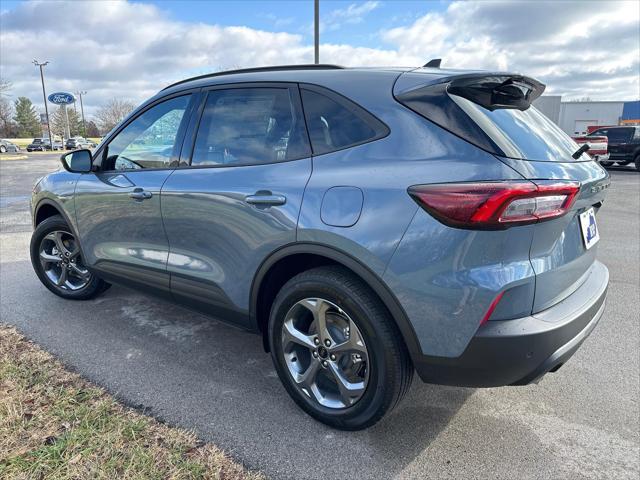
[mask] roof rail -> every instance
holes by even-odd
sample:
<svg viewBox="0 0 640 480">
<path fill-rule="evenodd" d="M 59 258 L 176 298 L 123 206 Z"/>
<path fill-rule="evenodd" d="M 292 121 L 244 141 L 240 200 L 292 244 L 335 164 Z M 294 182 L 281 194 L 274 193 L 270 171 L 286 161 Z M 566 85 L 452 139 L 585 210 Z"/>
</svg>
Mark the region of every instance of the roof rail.
<svg viewBox="0 0 640 480">
<path fill-rule="evenodd" d="M 189 78 L 173 83 L 162 89 L 163 91 L 175 86 L 188 82 L 207 78 L 235 74 L 260 72 L 279 71 L 302 70 L 317 70 L 343 69 L 346 67 L 330 64 L 300 64 L 298 65 L 285 65 L 261 67 L 257 67 L 224 71 L 201 75 Z"/>
</svg>

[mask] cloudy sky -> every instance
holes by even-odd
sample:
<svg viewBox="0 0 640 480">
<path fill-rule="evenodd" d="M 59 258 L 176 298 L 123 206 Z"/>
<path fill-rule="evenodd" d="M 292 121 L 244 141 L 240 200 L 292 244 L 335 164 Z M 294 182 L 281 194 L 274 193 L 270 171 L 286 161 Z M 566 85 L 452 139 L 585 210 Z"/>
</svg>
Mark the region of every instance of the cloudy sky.
<svg viewBox="0 0 640 480">
<path fill-rule="evenodd" d="M 71 1 L 67 2 L 45 1 L 24 2 L 4 0 L 0 3 L 0 75 L 13 83 L 12 97 L 27 96 L 38 106 L 42 106 L 39 74 L 31 60 L 50 61 L 45 70 L 48 92 L 86 90 L 85 105 L 90 113 L 114 96 L 140 102 L 169 83 L 190 76 L 229 68 L 313 62 L 313 0 L 287 1 Z M 627 100 L 640 98 L 640 1 L 557 1 L 467 2 L 379 0 L 362 2 L 321 0 L 321 62 L 353 66 L 387 65 L 418 66 L 435 57 L 441 57 L 445 67 L 511 70 L 534 76 L 547 84 L 547 93 L 562 94 L 568 99 L 587 98 L 608 100 Z"/>
</svg>

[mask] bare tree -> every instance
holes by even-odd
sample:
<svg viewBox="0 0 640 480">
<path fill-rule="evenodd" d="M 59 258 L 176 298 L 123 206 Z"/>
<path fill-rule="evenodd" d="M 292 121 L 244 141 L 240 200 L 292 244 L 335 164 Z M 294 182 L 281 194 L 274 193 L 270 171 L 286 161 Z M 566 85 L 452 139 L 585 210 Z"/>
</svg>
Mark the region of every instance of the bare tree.
<svg viewBox="0 0 640 480">
<path fill-rule="evenodd" d="M 16 129 L 13 120 L 13 106 L 9 98 L 9 93 L 12 87 L 12 83 L 4 79 L 0 78 L 0 136 L 5 137 L 12 137 Z"/>
<path fill-rule="evenodd" d="M 136 105 L 131 101 L 115 98 L 113 98 L 102 107 L 98 111 L 95 116 L 99 127 L 102 133 L 106 133 L 112 129 L 134 109 Z"/>
</svg>

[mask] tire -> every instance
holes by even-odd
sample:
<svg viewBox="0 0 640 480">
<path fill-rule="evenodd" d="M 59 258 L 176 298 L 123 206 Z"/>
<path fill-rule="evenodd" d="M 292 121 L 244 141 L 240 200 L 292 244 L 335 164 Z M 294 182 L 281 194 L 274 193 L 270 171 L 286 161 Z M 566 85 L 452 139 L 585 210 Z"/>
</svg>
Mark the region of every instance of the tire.
<svg viewBox="0 0 640 480">
<path fill-rule="evenodd" d="M 611 166 L 616 162 L 610 161 L 602 161 L 600 162 L 599 162 L 602 167 L 606 168 Z"/>
<path fill-rule="evenodd" d="M 31 263 L 38 277 L 45 287 L 55 294 L 65 299 L 80 300 L 87 300 L 95 297 L 111 286 L 84 267 L 80 247 L 72 231 L 61 216 L 55 215 L 41 222 L 33 232 L 30 245 Z"/>
<path fill-rule="evenodd" d="M 639 172 L 640 172 L 640 154 L 636 156 L 634 161 L 635 165 L 635 169 Z"/>
<path fill-rule="evenodd" d="M 7 151 L 6 147 L 3 145 L 1 145 L 0 148 L 0 153 L 6 153 Z"/>
<path fill-rule="evenodd" d="M 277 372 L 286 390 L 299 407 L 318 421 L 340 430 L 359 430 L 372 426 L 395 407 L 409 389 L 413 376 L 413 369 L 407 349 L 393 320 L 381 301 L 362 280 L 343 267 L 331 266 L 315 268 L 299 274 L 288 281 L 278 293 L 271 309 L 268 334 L 272 358 Z M 319 317 L 325 317 L 328 336 L 315 326 Z M 348 380 L 348 388 L 338 388 L 338 377 Z M 293 327 L 296 333 L 303 333 L 302 337 L 286 334 Z M 327 314 L 317 314 L 318 308 Z M 314 370 L 316 375 L 307 375 Z"/>
<path fill-rule="evenodd" d="M 621 161 L 617 162 L 617 165 L 622 166 L 626 166 L 630 164 L 632 162 L 630 161 L 624 161 L 620 162 Z"/>
</svg>

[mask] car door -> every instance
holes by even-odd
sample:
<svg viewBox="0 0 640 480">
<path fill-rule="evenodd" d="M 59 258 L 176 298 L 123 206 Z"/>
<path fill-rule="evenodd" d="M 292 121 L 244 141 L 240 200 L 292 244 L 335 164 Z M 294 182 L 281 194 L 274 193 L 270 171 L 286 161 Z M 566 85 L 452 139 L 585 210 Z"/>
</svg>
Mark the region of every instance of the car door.
<svg viewBox="0 0 640 480">
<path fill-rule="evenodd" d="M 77 223 L 84 255 L 88 266 L 106 279 L 123 283 L 136 287 L 144 286 L 150 293 L 169 294 L 169 276 L 166 270 L 168 251 L 168 242 L 163 226 L 160 207 L 160 193 L 161 187 L 178 163 L 180 148 L 188 120 L 192 95 L 184 94 L 153 103 L 118 130 L 94 156 L 94 172 L 81 175 L 76 187 L 75 200 Z"/>
<path fill-rule="evenodd" d="M 254 274 L 267 255 L 282 246 L 295 241 L 297 220 L 306 183 L 311 173 L 310 149 L 301 108 L 297 85 L 269 83 L 216 87 L 208 90 L 201 106 L 200 118 L 190 129 L 181 160 L 186 165 L 174 171 L 162 188 L 162 213 L 170 248 L 167 267 L 171 275 L 171 289 L 175 299 L 197 309 L 248 326 L 249 296 Z"/>
</svg>

